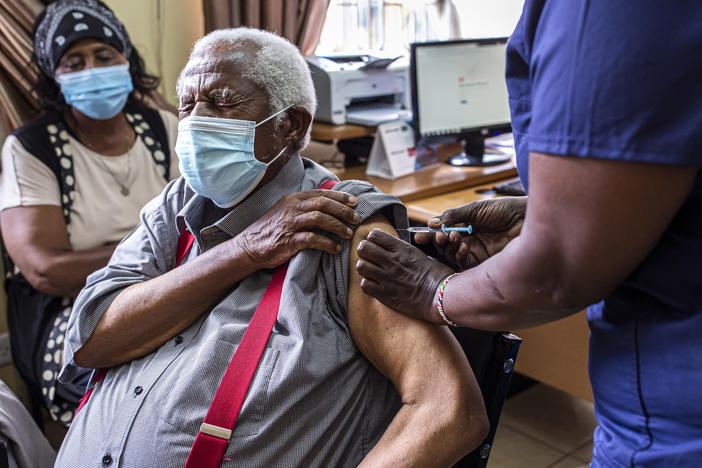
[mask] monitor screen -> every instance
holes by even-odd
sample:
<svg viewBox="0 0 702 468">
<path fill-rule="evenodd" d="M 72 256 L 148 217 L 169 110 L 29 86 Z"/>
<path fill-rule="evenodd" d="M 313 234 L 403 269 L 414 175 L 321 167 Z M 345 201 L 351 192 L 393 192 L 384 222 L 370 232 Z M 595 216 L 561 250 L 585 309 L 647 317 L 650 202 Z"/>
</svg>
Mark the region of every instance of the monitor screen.
<svg viewBox="0 0 702 468">
<path fill-rule="evenodd" d="M 411 44 L 410 77 L 412 89 L 413 125 L 417 142 L 445 141 L 450 138 L 466 140 L 472 138 L 480 140 L 477 145 L 474 141 L 466 144 L 466 148 L 475 149 L 482 144 L 482 138 L 501 132 L 510 131 L 510 114 L 505 76 L 507 38 L 467 40 L 418 43 Z"/>
</svg>

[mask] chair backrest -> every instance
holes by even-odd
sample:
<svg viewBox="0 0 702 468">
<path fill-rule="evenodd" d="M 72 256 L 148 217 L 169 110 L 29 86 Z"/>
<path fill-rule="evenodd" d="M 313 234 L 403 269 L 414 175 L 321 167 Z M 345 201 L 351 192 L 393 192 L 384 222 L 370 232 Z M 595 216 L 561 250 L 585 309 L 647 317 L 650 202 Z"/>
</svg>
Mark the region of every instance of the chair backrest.
<svg viewBox="0 0 702 468">
<path fill-rule="evenodd" d="M 9 460 L 8 449 L 5 441 L 4 440 L 0 440 L 0 468 L 9 468 Z"/>
<path fill-rule="evenodd" d="M 521 340 L 521 338 L 507 332 L 489 332 L 467 328 L 453 328 L 453 332 L 467 356 L 482 392 L 490 425 L 490 429 L 487 436 L 477 449 L 467 455 L 454 466 L 458 468 L 482 468 L 486 467 L 501 413 L 508 391 Z"/>
</svg>

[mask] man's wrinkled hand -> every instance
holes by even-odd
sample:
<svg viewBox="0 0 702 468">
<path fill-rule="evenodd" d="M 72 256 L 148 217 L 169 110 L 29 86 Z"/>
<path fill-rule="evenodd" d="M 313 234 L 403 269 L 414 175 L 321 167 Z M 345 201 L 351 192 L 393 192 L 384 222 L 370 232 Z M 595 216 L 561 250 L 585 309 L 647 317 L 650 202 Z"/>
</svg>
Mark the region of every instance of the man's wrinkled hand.
<svg viewBox="0 0 702 468">
<path fill-rule="evenodd" d="M 480 200 L 448 210 L 438 217 L 430 220 L 428 225 L 433 228 L 439 228 L 443 225 L 450 226 L 463 226 L 472 225 L 474 234 L 468 235 L 453 231 L 448 236 L 441 232 L 433 233 L 416 233 L 414 239 L 419 244 L 425 244 L 433 241 L 435 247 L 448 263 L 459 269 L 464 269 L 475 266 L 500 251 L 513 239 L 519 235 L 525 217 L 527 197 L 501 197 L 499 198 Z"/>
<path fill-rule="evenodd" d="M 254 263 L 262 268 L 274 268 L 284 263 L 301 250 L 311 248 L 333 254 L 341 252 L 341 246 L 333 236 L 343 239 L 350 239 L 354 231 L 346 225 L 356 225 L 360 220 L 360 216 L 353 208 L 357 203 L 357 199 L 351 195 L 341 192 L 318 189 L 286 195 L 268 210 L 262 217 L 252 224 L 235 239 Z M 327 231 L 323 234 L 314 230 Z"/>
<path fill-rule="evenodd" d="M 359 258 L 355 268 L 362 277 L 361 288 L 365 293 L 374 297 L 390 308 L 407 315 L 441 324 L 440 318 L 435 309 L 434 298 L 437 287 L 441 280 L 453 272 L 452 269 L 428 257 L 419 249 L 381 230 L 375 229 L 359 245 L 357 250 Z"/>
</svg>

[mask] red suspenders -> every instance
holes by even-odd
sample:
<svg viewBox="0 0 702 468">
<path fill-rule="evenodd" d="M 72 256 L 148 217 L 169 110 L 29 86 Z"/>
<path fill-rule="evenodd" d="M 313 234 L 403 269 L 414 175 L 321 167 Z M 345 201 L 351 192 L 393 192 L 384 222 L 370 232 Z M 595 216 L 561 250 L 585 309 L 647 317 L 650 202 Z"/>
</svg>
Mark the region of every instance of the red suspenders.
<svg viewBox="0 0 702 468">
<path fill-rule="evenodd" d="M 277 269 L 257 308 L 251 321 L 224 375 L 197 436 L 184 468 L 218 468 L 225 453 L 239 413 L 253 377 L 277 318 L 284 281 L 288 265 L 287 261 Z M 337 182 L 329 180 L 319 186 L 323 189 L 332 189 Z"/>
<path fill-rule="evenodd" d="M 288 264 L 286 263 L 276 270 L 272 279 L 224 375 L 191 450 L 185 468 L 219 467 L 228 445 L 229 440 L 247 392 L 272 330 L 277 318 L 283 286 Z"/>
<path fill-rule="evenodd" d="M 220 466 L 247 392 L 277 318 L 284 281 L 288 265 L 287 262 L 277 269 L 259 304 L 249 325 L 222 379 L 188 457 L 185 468 L 215 468 Z M 329 180 L 319 186 L 323 189 L 331 189 L 337 181 Z"/>
<path fill-rule="evenodd" d="M 214 468 L 220 466 L 246 395 L 277 318 L 288 262 L 277 268 L 231 361 L 224 375 L 198 433 L 184 468 Z M 176 267 L 182 262 L 194 241 L 193 235 L 184 229 L 179 239 Z M 320 189 L 332 189 L 338 181 L 329 180 L 320 185 Z M 103 378 L 107 369 L 100 369 L 94 381 L 93 386 Z M 83 398 L 77 411 L 86 403 L 92 392 L 92 386 Z"/>
</svg>

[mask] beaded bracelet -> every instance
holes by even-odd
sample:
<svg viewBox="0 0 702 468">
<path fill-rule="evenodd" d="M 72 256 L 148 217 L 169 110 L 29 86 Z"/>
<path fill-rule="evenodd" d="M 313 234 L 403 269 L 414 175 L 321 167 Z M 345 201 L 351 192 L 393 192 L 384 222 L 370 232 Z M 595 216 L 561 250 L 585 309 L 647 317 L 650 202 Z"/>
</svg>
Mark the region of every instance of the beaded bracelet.
<svg viewBox="0 0 702 468">
<path fill-rule="evenodd" d="M 439 314 L 446 323 L 451 326 L 456 327 L 458 326 L 458 324 L 449 319 L 446 315 L 444 311 L 443 302 L 443 297 L 445 288 L 449 280 L 453 277 L 459 273 L 453 273 L 442 280 L 439 287 L 437 305 L 437 310 Z"/>
</svg>

